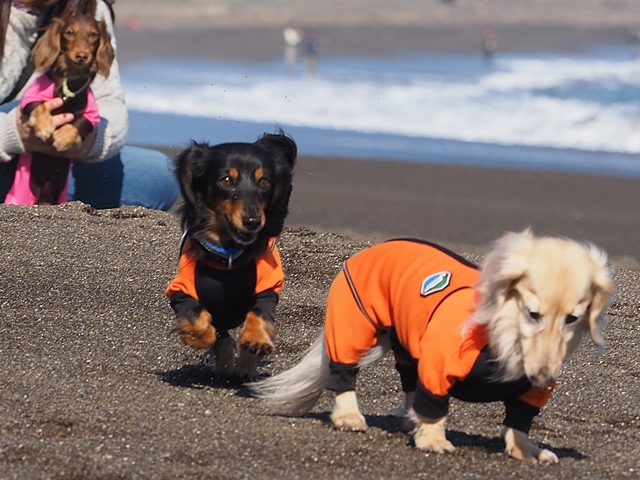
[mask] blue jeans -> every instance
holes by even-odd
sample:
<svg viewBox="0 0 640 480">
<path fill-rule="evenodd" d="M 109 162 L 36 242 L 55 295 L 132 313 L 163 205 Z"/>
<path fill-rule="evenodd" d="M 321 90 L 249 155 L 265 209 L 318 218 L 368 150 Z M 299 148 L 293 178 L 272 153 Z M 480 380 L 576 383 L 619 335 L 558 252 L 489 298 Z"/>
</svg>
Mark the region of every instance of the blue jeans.
<svg viewBox="0 0 640 480">
<path fill-rule="evenodd" d="M 132 205 L 167 211 L 178 199 L 179 189 L 173 173 L 172 161 L 167 155 L 155 150 L 132 146 L 125 146 L 118 155 L 101 162 L 93 163 L 73 162 L 68 191 L 68 200 L 78 200 L 97 208 L 113 208 L 123 205 Z M 4 199 L 13 181 L 16 161 L 0 164 L 0 200 Z M 16 106 L 16 101 L 0 106 L 0 111 L 9 111 Z"/>
</svg>

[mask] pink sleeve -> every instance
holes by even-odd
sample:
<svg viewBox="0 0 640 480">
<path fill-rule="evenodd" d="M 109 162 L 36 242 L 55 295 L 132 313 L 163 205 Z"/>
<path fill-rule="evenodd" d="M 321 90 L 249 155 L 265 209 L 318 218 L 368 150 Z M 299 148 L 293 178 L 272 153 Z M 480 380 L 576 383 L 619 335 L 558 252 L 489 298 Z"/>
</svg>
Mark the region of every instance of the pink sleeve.
<svg viewBox="0 0 640 480">
<path fill-rule="evenodd" d="M 23 108 L 30 103 L 35 102 L 43 102 L 52 99 L 55 85 L 48 76 L 43 74 L 35 80 L 33 84 L 23 93 L 20 103 L 20 107 Z"/>
<path fill-rule="evenodd" d="M 100 121 L 100 117 L 95 97 L 90 87 L 89 87 L 87 91 L 87 105 L 84 113 L 84 117 L 95 127 Z"/>
</svg>

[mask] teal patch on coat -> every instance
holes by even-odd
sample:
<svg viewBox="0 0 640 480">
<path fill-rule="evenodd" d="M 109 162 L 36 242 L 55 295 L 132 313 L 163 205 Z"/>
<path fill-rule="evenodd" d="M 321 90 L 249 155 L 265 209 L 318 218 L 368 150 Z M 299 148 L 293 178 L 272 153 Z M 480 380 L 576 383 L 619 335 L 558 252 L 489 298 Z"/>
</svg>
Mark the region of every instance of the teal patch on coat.
<svg viewBox="0 0 640 480">
<path fill-rule="evenodd" d="M 443 271 L 438 273 L 433 274 L 427 277 L 422 281 L 420 293 L 423 296 L 427 296 L 433 293 L 441 291 L 446 288 L 449 284 L 452 276 L 451 272 L 447 271 Z"/>
</svg>

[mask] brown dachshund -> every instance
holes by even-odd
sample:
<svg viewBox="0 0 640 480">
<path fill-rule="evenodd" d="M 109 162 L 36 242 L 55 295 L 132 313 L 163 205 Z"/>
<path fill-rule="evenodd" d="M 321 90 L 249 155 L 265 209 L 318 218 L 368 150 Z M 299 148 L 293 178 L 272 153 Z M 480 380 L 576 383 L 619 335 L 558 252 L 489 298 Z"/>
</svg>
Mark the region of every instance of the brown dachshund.
<svg viewBox="0 0 640 480">
<path fill-rule="evenodd" d="M 44 101 L 33 101 L 23 106 L 23 115 L 36 136 L 44 141 L 51 141 L 57 151 L 62 152 L 81 143 L 87 135 L 93 131 L 94 125 L 84 115 L 87 108 L 90 85 L 98 72 L 107 77 L 115 55 L 104 20 L 99 22 L 90 16 L 76 15 L 61 19 L 55 18 L 33 48 L 32 54 L 36 69 L 44 71 L 49 80 L 54 84 L 53 97 L 61 97 L 64 101 L 63 106 L 50 113 L 43 105 Z M 69 159 L 34 152 L 32 156 L 30 186 L 38 204 L 56 204 L 62 190 L 65 186 L 70 165 Z M 74 121 L 55 129 L 51 116 L 62 113 L 74 113 Z"/>
</svg>

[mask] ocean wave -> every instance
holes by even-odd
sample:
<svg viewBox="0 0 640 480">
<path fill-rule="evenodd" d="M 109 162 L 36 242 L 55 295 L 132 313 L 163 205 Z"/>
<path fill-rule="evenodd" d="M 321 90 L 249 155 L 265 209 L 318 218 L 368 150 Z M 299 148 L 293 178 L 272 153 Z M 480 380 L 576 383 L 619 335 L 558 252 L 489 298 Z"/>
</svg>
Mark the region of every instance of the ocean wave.
<svg viewBox="0 0 640 480">
<path fill-rule="evenodd" d="M 320 59 L 314 77 L 306 73 L 302 61 L 290 67 L 280 61 L 252 64 L 198 60 L 155 60 L 131 65 L 121 72 L 130 109 L 145 112 L 288 125 L 302 127 L 488 143 L 640 154 L 640 61 L 627 54 L 611 50 L 598 53 L 569 56 L 505 56 L 488 63 L 475 56 L 449 55 L 407 56 L 391 59 Z"/>
</svg>

